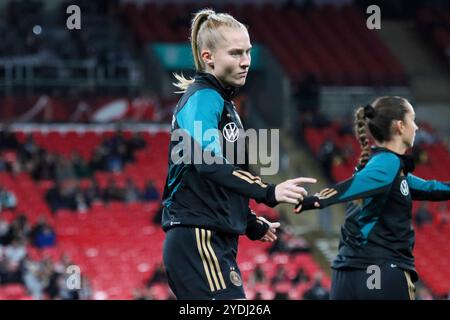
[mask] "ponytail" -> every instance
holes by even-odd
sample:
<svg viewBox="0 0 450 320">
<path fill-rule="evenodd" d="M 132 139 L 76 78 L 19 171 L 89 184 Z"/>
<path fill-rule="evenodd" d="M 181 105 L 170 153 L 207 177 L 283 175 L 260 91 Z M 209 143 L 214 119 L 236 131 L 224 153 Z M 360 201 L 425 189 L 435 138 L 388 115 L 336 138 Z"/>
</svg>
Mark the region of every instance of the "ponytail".
<svg viewBox="0 0 450 320">
<path fill-rule="evenodd" d="M 365 108 L 361 107 L 356 110 L 355 117 L 355 134 L 358 141 L 361 147 L 361 152 L 359 160 L 359 166 L 364 167 L 367 163 L 369 159 L 370 155 L 370 146 L 368 137 L 369 133 L 367 127 L 365 111 L 364 112 Z"/>
</svg>

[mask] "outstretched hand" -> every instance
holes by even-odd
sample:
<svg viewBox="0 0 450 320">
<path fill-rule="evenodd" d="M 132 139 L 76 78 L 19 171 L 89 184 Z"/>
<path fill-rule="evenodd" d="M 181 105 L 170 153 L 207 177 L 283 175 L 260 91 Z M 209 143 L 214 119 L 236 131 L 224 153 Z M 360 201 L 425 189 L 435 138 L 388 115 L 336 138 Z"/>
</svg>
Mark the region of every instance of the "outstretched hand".
<svg viewBox="0 0 450 320">
<path fill-rule="evenodd" d="M 298 177 L 300 178 L 290 179 L 285 181 L 279 184 L 275 187 L 275 197 L 278 202 L 283 203 L 288 203 L 292 204 L 297 205 L 303 200 L 303 198 L 307 196 L 307 191 L 299 185 L 306 183 L 316 183 L 317 179 L 304 177 Z"/>
</svg>

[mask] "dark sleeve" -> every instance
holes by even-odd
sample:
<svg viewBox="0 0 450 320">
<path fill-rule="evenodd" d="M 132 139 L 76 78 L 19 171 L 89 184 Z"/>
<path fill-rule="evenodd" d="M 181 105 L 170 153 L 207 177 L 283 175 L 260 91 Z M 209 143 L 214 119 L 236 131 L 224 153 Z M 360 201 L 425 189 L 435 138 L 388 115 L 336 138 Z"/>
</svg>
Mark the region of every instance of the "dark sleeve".
<svg viewBox="0 0 450 320">
<path fill-rule="evenodd" d="M 272 207 L 278 204 L 275 198 L 275 185 L 263 182 L 260 177 L 252 175 L 251 173 L 229 163 L 222 153 L 221 142 L 221 135 L 218 129 L 218 125 L 223 109 L 224 101 L 217 91 L 210 89 L 202 89 L 193 94 L 176 116 L 177 122 L 181 130 L 184 143 L 184 137 L 191 144 L 190 148 L 192 157 L 188 157 L 191 164 L 193 164 L 199 174 L 219 185 L 245 197 L 254 199 L 267 205 Z"/>
<path fill-rule="evenodd" d="M 408 174 L 407 179 L 408 185 L 410 189 L 411 195 L 413 200 L 443 201 L 450 200 L 450 182 L 442 182 L 435 180 L 425 180 L 415 176 L 411 174 Z"/>
<path fill-rule="evenodd" d="M 246 231 L 245 233 L 248 238 L 252 240 L 258 240 L 262 238 L 267 232 L 269 228 L 269 225 L 257 217 L 257 216 L 253 211 L 249 209 L 249 212 L 247 216 L 247 226 Z"/>
<path fill-rule="evenodd" d="M 305 197 L 302 203 L 302 211 L 306 210 L 317 209 L 313 204 L 318 201 L 320 209 L 334 204 L 351 201 L 357 199 L 371 197 L 386 192 L 390 187 L 399 172 L 400 166 L 400 160 L 395 154 L 384 152 L 374 156 L 361 171 L 356 172 L 353 177 L 329 188 L 326 188 L 313 196 Z"/>
</svg>

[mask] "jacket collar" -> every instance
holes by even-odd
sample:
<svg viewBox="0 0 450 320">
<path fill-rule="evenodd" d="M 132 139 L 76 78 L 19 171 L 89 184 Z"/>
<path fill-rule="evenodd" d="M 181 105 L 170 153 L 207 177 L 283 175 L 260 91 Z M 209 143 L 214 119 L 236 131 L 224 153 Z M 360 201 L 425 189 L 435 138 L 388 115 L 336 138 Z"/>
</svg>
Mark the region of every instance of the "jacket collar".
<svg viewBox="0 0 450 320">
<path fill-rule="evenodd" d="M 402 164 L 403 171 L 405 175 L 409 173 L 414 171 L 415 167 L 415 164 L 413 156 L 408 154 L 399 154 L 389 149 L 383 147 L 379 147 L 375 146 L 376 147 L 372 147 L 372 154 L 375 154 L 381 152 L 389 152 L 394 154 L 398 157 L 399 157 Z"/>
<path fill-rule="evenodd" d="M 237 92 L 237 88 L 231 86 L 227 87 L 224 87 L 217 78 L 213 75 L 209 73 L 201 72 L 196 72 L 194 79 L 195 79 L 195 82 L 204 83 L 206 83 L 210 85 L 216 89 L 221 95 L 225 100 L 230 100 L 235 96 Z"/>
</svg>

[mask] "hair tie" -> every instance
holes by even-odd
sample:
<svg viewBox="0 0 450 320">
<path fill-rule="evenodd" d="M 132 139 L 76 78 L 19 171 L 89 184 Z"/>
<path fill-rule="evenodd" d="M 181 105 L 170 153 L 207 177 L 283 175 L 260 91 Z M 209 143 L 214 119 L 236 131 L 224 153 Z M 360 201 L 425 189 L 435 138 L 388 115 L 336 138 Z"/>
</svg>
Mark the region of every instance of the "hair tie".
<svg viewBox="0 0 450 320">
<path fill-rule="evenodd" d="M 375 110 L 372 105 L 369 104 L 364 107 L 364 116 L 369 119 L 370 119 L 374 118 L 375 114 Z"/>
</svg>

